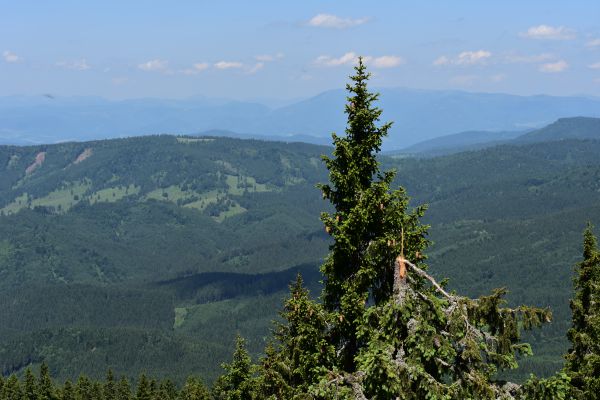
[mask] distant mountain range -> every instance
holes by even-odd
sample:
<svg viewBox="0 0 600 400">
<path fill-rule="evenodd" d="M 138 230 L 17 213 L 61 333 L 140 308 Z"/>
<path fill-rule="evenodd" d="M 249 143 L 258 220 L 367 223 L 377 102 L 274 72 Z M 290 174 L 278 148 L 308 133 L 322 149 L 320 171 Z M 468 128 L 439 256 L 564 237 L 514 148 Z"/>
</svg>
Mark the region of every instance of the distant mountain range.
<svg viewBox="0 0 600 400">
<path fill-rule="evenodd" d="M 197 98 L 177 100 L 155 99 L 137 99 L 114 101 L 93 97 L 65 97 L 46 96 L 30 97 L 18 96 L 0 97 L 0 144 L 32 144 L 90 140 L 163 133 L 192 134 L 213 130 L 226 131 L 239 137 L 298 140 L 321 144 L 328 141 L 332 132 L 342 133 L 345 127 L 344 103 L 346 94 L 343 90 L 331 90 L 284 107 L 272 108 L 259 103 Z M 396 150 L 448 134 L 465 131 L 521 131 L 538 128 L 559 118 L 579 116 L 600 117 L 600 98 L 590 97 L 523 96 L 455 91 L 439 91 L 398 88 L 380 88 L 380 105 L 384 110 L 382 120 L 395 122 L 383 147 L 387 150 Z"/>
<path fill-rule="evenodd" d="M 414 155 L 431 157 L 481 149 L 501 144 L 520 144 L 571 139 L 593 139 L 600 140 L 600 119 L 588 117 L 575 117 L 571 118 L 562 118 L 542 128 L 526 131 L 469 131 L 443 136 L 418 143 L 402 150 L 389 153 L 399 155 Z"/>
</svg>

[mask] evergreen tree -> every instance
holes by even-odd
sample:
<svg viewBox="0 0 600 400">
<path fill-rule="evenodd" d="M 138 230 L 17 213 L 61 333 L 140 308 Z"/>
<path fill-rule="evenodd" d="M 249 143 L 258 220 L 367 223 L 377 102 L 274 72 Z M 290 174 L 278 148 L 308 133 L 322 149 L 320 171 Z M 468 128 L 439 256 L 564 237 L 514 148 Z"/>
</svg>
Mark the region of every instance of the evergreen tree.
<svg viewBox="0 0 600 400">
<path fill-rule="evenodd" d="M 119 381 L 117 385 L 116 392 L 116 399 L 119 400 L 131 400 L 132 398 L 132 394 L 130 385 L 128 381 L 125 377 L 122 377 Z"/>
<path fill-rule="evenodd" d="M 324 278 L 322 327 L 312 325 L 305 315 L 284 312 L 285 323 L 277 338 L 281 347 L 267 356 L 268 364 L 263 363 L 260 381 L 265 382 L 267 376 L 275 377 L 306 393 L 297 397 L 372 399 L 414 399 L 513 398 L 519 394 L 519 386 L 494 381 L 498 370 L 517 367 L 516 356 L 531 354 L 530 346 L 520 342 L 520 328 L 528 329 L 550 320 L 549 310 L 529 307 L 508 308 L 504 306 L 505 289 L 498 289 L 488 296 L 472 299 L 449 292 L 427 272 L 424 251 L 427 245 L 427 227 L 420 223 L 426 207 L 411 209 L 404 189 L 390 190 L 396 172 L 380 170 L 377 155 L 391 124 L 378 125 L 382 111 L 373 105 L 379 96 L 367 90 L 368 73 L 361 58 L 347 88 L 350 93 L 346 107 L 348 122 L 345 136 L 332 135 L 335 148 L 332 158 L 325 157 L 331 184 L 320 186 L 324 197 L 332 203 L 336 212 L 322 214 L 325 229 L 334 238 L 329 255 L 322 267 Z M 311 337 L 302 339 L 307 346 L 300 351 L 304 360 L 320 360 L 321 368 L 306 368 L 294 362 L 297 326 Z M 289 360 L 292 368 L 287 375 L 271 371 L 278 358 Z M 306 298 L 303 307 L 317 309 Z M 323 356 L 323 352 L 334 355 L 331 360 Z"/>
<path fill-rule="evenodd" d="M 302 277 L 298 275 L 295 283 L 290 286 L 290 297 L 286 301 L 281 316 L 285 323 L 277 324 L 274 333 L 274 337 L 278 344 L 277 349 L 271 345 L 267 347 L 265 356 L 262 361 L 262 369 L 267 372 L 261 376 L 259 385 L 261 389 L 263 397 L 274 396 L 278 398 L 291 398 L 295 395 L 308 391 L 308 384 L 317 380 L 319 376 L 331 366 L 334 357 L 333 346 L 329 345 L 325 339 L 325 334 L 327 330 L 327 316 L 321 304 L 310 299 L 309 292 L 303 285 Z"/>
<path fill-rule="evenodd" d="M 103 386 L 100 382 L 96 381 L 95 380 L 92 384 L 91 391 L 91 398 L 94 400 L 104 400 L 103 387 Z"/>
<path fill-rule="evenodd" d="M 3 388 L 2 393 L 2 400 L 23 400 L 23 392 L 19 380 L 13 373 L 6 381 Z"/>
<path fill-rule="evenodd" d="M 75 390 L 75 395 L 77 400 L 93 400 L 92 393 L 92 384 L 90 380 L 87 376 L 82 374 L 79 377 L 76 383 Z"/>
<path fill-rule="evenodd" d="M 566 357 L 566 363 L 565 370 L 571 379 L 571 384 L 573 388 L 573 397 L 584 399 L 600 399 L 600 252 L 598 248 L 597 240 L 590 224 L 584 232 L 583 251 L 583 261 L 578 264 L 576 276 L 574 280 L 575 296 L 571 302 L 572 316 L 572 325 L 567 334 L 571 347 Z"/>
<path fill-rule="evenodd" d="M 210 400 L 211 398 L 209 391 L 200 379 L 193 377 L 188 377 L 188 378 L 178 397 L 179 400 Z"/>
<path fill-rule="evenodd" d="M 214 397 L 220 400 L 247 400 L 252 398 L 253 385 L 252 384 L 252 366 L 250 356 L 245 347 L 245 341 L 239 334 L 236 338 L 236 345 L 231 364 L 223 364 L 222 368 L 227 372 L 220 377 L 215 384 L 214 391 Z"/>
<path fill-rule="evenodd" d="M 37 389 L 37 385 L 35 377 L 32 372 L 29 366 L 25 371 L 24 377 L 23 388 L 23 400 L 37 400 L 38 398 Z"/>
<path fill-rule="evenodd" d="M 62 389 L 60 399 L 63 400 L 74 400 L 76 399 L 75 394 L 72 383 L 70 380 L 66 380 L 64 384 Z"/>
<path fill-rule="evenodd" d="M 141 374 L 137 385 L 136 400 L 152 400 L 152 395 L 151 384 L 145 374 Z"/>
<path fill-rule="evenodd" d="M 40 374 L 38 382 L 38 398 L 41 400 L 55 400 L 57 397 L 55 393 L 55 389 L 50 375 L 49 368 L 45 362 L 41 364 L 40 370 Z"/>
<path fill-rule="evenodd" d="M 104 385 L 104 390 L 103 388 L 104 395 L 106 400 L 115 400 L 116 398 L 116 387 L 113 373 L 111 369 L 108 369 Z"/>
<path fill-rule="evenodd" d="M 157 393 L 160 393 L 162 397 L 160 397 L 161 399 L 170 400 L 174 400 L 177 398 L 178 394 L 176 387 L 170 379 L 166 379 L 162 381 L 161 380 Z"/>
</svg>

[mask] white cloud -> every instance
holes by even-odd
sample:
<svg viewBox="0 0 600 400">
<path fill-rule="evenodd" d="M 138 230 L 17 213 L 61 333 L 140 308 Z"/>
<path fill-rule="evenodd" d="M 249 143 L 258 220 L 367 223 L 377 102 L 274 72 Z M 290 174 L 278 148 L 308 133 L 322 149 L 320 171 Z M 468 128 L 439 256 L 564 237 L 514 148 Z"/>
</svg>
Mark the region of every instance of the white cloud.
<svg viewBox="0 0 600 400">
<path fill-rule="evenodd" d="M 574 30 L 561 26 L 555 27 L 547 25 L 542 25 L 530 27 L 527 31 L 520 34 L 523 37 L 535 39 L 563 40 L 568 40 L 575 39 L 576 35 Z"/>
<path fill-rule="evenodd" d="M 16 63 L 22 61 L 22 58 L 18 56 L 10 51 L 7 50 L 2 53 L 3 59 L 4 57 L 5 62 L 10 63 Z"/>
<path fill-rule="evenodd" d="M 484 50 L 480 50 L 476 51 L 466 51 L 462 52 L 457 56 L 453 58 L 449 58 L 446 56 L 442 56 L 433 61 L 433 66 L 457 65 L 462 66 L 479 64 L 483 64 L 492 56 L 491 52 Z"/>
<path fill-rule="evenodd" d="M 596 62 L 596 63 L 589 65 L 588 66 L 589 68 L 594 69 L 600 69 L 600 62 Z"/>
<path fill-rule="evenodd" d="M 557 58 L 553 54 L 549 53 L 545 53 L 530 55 L 524 55 L 516 54 L 512 53 L 505 56 L 503 60 L 507 63 L 514 63 L 518 64 L 520 63 L 524 64 L 533 63 L 537 63 L 551 60 Z"/>
<path fill-rule="evenodd" d="M 312 18 L 308 22 L 308 26 L 328 28 L 343 29 L 361 25 L 366 23 L 370 19 L 366 18 L 361 18 L 355 19 L 349 18 L 345 18 L 330 14 L 318 14 Z"/>
<path fill-rule="evenodd" d="M 181 71 L 180 72 L 186 75 L 196 75 L 208 69 L 211 66 L 207 63 L 196 63 L 190 68 L 188 68 Z"/>
<path fill-rule="evenodd" d="M 75 70 L 82 71 L 91 69 L 91 67 L 84 58 L 79 60 L 69 61 L 61 61 L 56 63 L 56 66 L 72 70 Z"/>
<path fill-rule="evenodd" d="M 391 68 L 399 66 L 405 63 L 404 59 L 398 56 L 388 55 L 384 55 L 384 56 L 372 58 L 372 64 L 376 68 Z M 367 62 L 371 61 L 370 58 Z"/>
<path fill-rule="evenodd" d="M 214 64 L 215 68 L 223 70 L 228 69 L 236 69 L 244 67 L 242 66 L 244 65 L 240 62 L 232 61 L 220 61 Z"/>
<path fill-rule="evenodd" d="M 559 61 L 551 63 L 547 63 L 543 64 L 539 67 L 540 72 L 551 73 L 557 73 L 562 72 L 568 68 L 569 66 L 567 62 L 563 60 L 559 60 Z"/>
<path fill-rule="evenodd" d="M 253 74 L 259 71 L 264 68 L 265 65 L 264 62 L 258 62 L 247 70 L 246 72 L 249 74 Z"/>
<path fill-rule="evenodd" d="M 138 68 L 145 71 L 164 71 L 167 69 L 168 65 L 168 61 L 164 60 L 156 59 L 154 59 L 138 65 Z"/>
<path fill-rule="evenodd" d="M 324 55 L 320 56 L 315 60 L 315 64 L 330 67 L 352 64 L 356 64 L 358 61 L 358 55 L 354 52 L 348 52 L 338 58 L 333 57 Z"/>
<path fill-rule="evenodd" d="M 255 59 L 260 62 L 271 62 L 282 59 L 284 58 L 284 54 L 280 52 L 273 55 L 267 54 L 259 55 L 255 56 Z"/>
<path fill-rule="evenodd" d="M 316 58 L 314 62 L 316 65 L 328 67 L 335 67 L 345 65 L 353 65 L 357 63 L 359 56 L 354 52 L 348 52 L 337 58 L 326 55 L 322 55 Z M 405 63 L 404 59 L 402 57 L 391 55 L 378 56 L 380 57 L 368 56 L 364 56 L 363 60 L 366 64 L 370 64 L 376 68 L 389 68 L 396 67 Z"/>
<path fill-rule="evenodd" d="M 600 38 L 590 39 L 586 44 L 586 46 L 591 48 L 600 47 Z"/>
<path fill-rule="evenodd" d="M 501 74 L 496 74 L 491 76 L 490 78 L 492 82 L 499 82 L 503 81 L 506 77 L 506 74 L 500 73 Z"/>
</svg>

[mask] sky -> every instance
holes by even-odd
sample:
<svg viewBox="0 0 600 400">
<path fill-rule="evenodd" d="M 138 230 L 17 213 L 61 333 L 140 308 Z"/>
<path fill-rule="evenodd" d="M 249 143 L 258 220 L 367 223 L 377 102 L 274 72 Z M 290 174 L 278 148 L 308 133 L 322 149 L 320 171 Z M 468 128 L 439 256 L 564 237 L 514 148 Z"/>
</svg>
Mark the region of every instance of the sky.
<svg viewBox="0 0 600 400">
<path fill-rule="evenodd" d="M 507 0 L 497 1 L 347 1 L 264 1 L 138 0 L 64 1 L 0 0 L 0 96 L 12 95 L 99 96 L 114 99 L 149 97 L 176 98 L 199 96 L 270 102 L 287 101 L 311 96 L 330 89 L 343 88 L 358 56 L 364 57 L 373 76 L 371 84 L 380 87 L 407 87 L 419 89 L 456 89 L 477 92 L 498 92 L 515 94 L 584 95 L 600 96 L 600 1 Z"/>
</svg>

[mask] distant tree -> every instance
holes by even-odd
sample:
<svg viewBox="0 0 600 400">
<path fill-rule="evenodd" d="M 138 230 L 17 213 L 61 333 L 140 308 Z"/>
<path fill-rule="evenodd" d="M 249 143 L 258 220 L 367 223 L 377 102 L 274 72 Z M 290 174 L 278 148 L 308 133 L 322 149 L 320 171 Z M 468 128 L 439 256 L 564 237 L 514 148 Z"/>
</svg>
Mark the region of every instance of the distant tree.
<svg viewBox="0 0 600 400">
<path fill-rule="evenodd" d="M 37 400 L 38 398 L 37 384 L 36 379 L 32 372 L 29 366 L 25 371 L 24 377 L 23 388 L 23 400 Z"/>
<path fill-rule="evenodd" d="M 574 281 L 575 295 L 571 302 L 572 318 L 572 325 L 567 334 L 571 347 L 566 356 L 565 372 L 569 375 L 573 389 L 573 397 L 584 399 L 600 399 L 600 252 L 598 248 L 597 240 L 592 231 L 592 226 L 588 225 L 584 233 L 583 250 L 583 261 L 578 264 L 577 271 Z"/>
<path fill-rule="evenodd" d="M 119 400 L 131 400 L 132 398 L 131 388 L 128 380 L 124 377 L 122 377 L 119 381 L 116 388 L 116 399 Z"/>
<path fill-rule="evenodd" d="M 247 400 L 252 398 L 252 393 L 254 388 L 252 384 L 252 365 L 250 356 L 245 346 L 245 341 L 239 334 L 236 338 L 235 349 L 231 363 L 222 365 L 222 368 L 226 371 L 224 375 L 220 376 L 215 385 L 213 392 L 214 397 L 219 400 Z"/>
<path fill-rule="evenodd" d="M 104 385 L 104 389 L 103 390 L 105 399 L 108 400 L 115 400 L 116 398 L 116 388 L 113 371 L 110 369 L 108 369 Z"/>
<path fill-rule="evenodd" d="M 192 377 L 188 377 L 186 382 L 179 394 L 178 400 L 210 400 L 211 398 L 210 393 L 206 387 L 199 378 Z"/>
<path fill-rule="evenodd" d="M 90 380 L 87 376 L 82 374 L 79 377 L 76 383 L 75 390 L 75 396 L 77 400 L 94 400 L 92 396 L 92 384 Z"/>
<path fill-rule="evenodd" d="M 141 374 L 138 380 L 137 389 L 135 400 L 152 400 L 152 391 L 150 382 L 145 374 Z"/>
<path fill-rule="evenodd" d="M 2 400 L 23 400 L 23 392 L 19 380 L 13 373 L 6 381 L 2 390 Z"/>
<path fill-rule="evenodd" d="M 75 394 L 73 387 L 73 386 L 70 380 L 66 380 L 61 391 L 60 392 L 60 399 L 63 400 L 74 400 L 76 399 Z"/>
<path fill-rule="evenodd" d="M 48 366 L 44 361 L 40 368 L 40 375 L 38 381 L 38 398 L 41 400 L 53 400 L 57 399 L 57 394 L 56 396 L 54 385 L 51 378 Z"/>
</svg>

